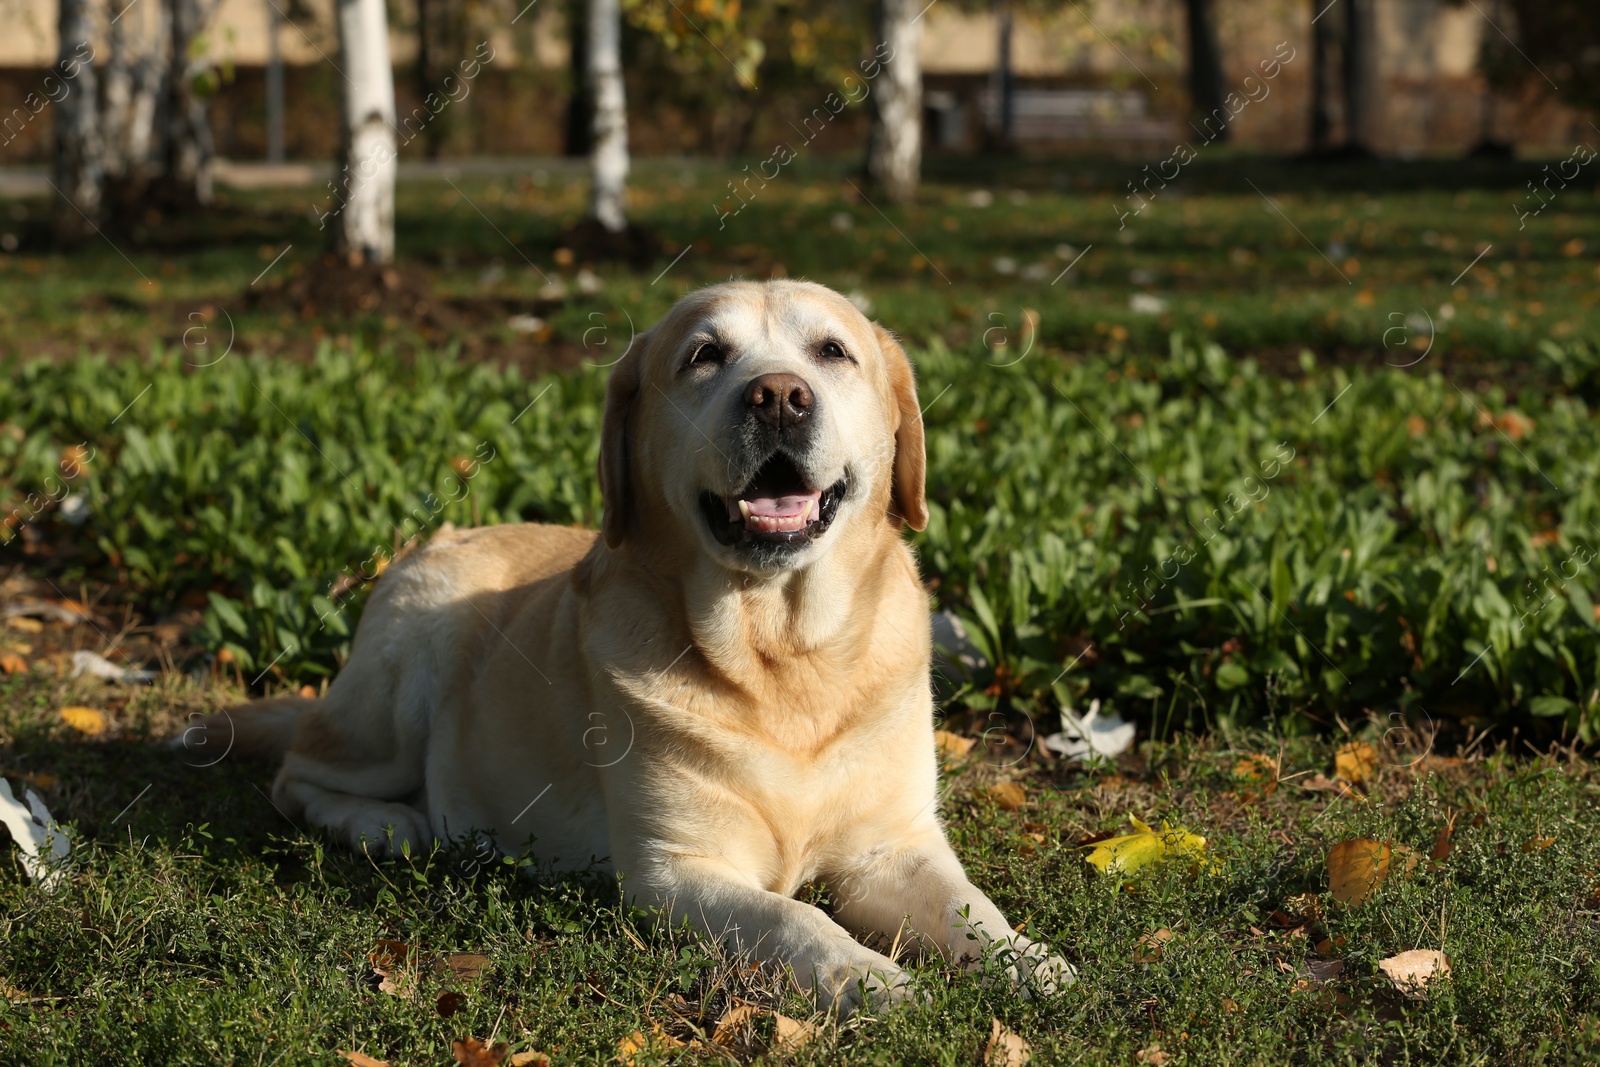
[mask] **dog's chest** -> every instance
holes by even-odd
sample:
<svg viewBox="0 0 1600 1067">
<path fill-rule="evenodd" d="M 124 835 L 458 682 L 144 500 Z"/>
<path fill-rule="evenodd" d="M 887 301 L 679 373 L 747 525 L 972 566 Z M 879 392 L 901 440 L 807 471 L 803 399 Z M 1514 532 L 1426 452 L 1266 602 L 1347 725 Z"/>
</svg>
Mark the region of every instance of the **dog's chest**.
<svg viewBox="0 0 1600 1067">
<path fill-rule="evenodd" d="M 717 854 L 769 889 L 787 894 L 824 872 L 846 866 L 855 857 L 893 845 L 896 835 L 908 830 L 919 814 L 931 814 L 935 794 L 931 727 L 924 698 L 914 691 L 876 696 L 872 707 L 834 714 L 827 730 L 803 719 L 815 707 L 795 706 L 787 723 L 767 714 L 742 717 L 742 729 L 725 724 L 693 747 L 698 758 L 679 762 L 665 783 L 671 809 L 659 823 L 688 845 Z"/>
</svg>

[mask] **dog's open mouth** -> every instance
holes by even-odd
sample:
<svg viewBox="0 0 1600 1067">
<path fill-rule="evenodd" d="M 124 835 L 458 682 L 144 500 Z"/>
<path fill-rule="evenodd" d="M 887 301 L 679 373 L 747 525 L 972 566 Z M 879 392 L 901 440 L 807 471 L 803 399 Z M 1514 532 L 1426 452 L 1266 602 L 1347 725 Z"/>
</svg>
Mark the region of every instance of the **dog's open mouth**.
<svg viewBox="0 0 1600 1067">
<path fill-rule="evenodd" d="M 778 451 L 759 469 L 748 485 L 734 495 L 722 496 L 709 492 L 703 493 L 700 502 L 713 536 L 721 544 L 730 546 L 742 543 L 797 545 L 806 543 L 823 533 L 834 519 L 847 487 L 846 478 L 825 489 L 812 488 L 790 458 Z"/>
</svg>

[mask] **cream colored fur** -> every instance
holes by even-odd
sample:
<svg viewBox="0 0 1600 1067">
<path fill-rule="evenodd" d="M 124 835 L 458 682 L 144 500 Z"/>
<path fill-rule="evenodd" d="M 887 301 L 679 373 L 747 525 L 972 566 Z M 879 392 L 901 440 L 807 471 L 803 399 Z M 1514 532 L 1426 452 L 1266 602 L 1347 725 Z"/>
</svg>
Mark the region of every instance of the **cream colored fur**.
<svg viewBox="0 0 1600 1067">
<path fill-rule="evenodd" d="M 509 852 L 527 846 L 556 866 L 616 871 L 628 896 L 757 959 L 787 967 L 836 1011 L 909 994 L 904 970 L 851 935 L 879 935 L 971 963 L 996 950 L 1007 974 L 1033 992 L 1052 992 L 1072 979 L 1071 966 L 1013 929 L 965 873 L 946 841 L 937 813 L 928 605 L 901 525 L 925 525 L 922 427 L 911 369 L 898 344 L 836 293 L 814 284 L 784 282 L 719 284 L 686 297 L 618 363 L 609 386 L 601 458 L 605 533 L 535 524 L 445 532 L 382 577 L 362 618 L 349 662 L 321 701 L 305 701 L 273 792 L 277 805 L 359 848 L 384 851 L 482 831 Z M 742 452 L 739 390 L 757 374 L 799 374 L 817 398 L 803 467 L 819 486 L 847 477 L 850 488 L 831 527 L 781 566 L 763 569 L 713 540 L 697 503 L 701 493 L 735 494 L 750 471 Z M 838 903 L 832 916 L 793 897 L 807 880 L 825 880 Z M 711 336 L 724 348 L 724 366 L 684 369 L 693 347 Z M 820 359 L 816 346 L 832 337 L 852 361 Z"/>
</svg>

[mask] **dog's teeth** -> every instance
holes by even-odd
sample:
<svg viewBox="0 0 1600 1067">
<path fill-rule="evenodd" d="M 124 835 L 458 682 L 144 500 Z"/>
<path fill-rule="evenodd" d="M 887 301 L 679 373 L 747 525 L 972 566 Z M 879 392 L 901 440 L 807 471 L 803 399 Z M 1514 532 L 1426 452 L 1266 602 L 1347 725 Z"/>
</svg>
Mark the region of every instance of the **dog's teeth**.
<svg viewBox="0 0 1600 1067">
<path fill-rule="evenodd" d="M 804 503 L 800 518 L 800 525 L 804 526 L 809 518 L 812 506 L 812 501 L 808 498 Z"/>
<path fill-rule="evenodd" d="M 741 499 L 738 504 L 743 520 L 748 522 L 751 516 L 751 509 L 748 502 Z"/>
</svg>

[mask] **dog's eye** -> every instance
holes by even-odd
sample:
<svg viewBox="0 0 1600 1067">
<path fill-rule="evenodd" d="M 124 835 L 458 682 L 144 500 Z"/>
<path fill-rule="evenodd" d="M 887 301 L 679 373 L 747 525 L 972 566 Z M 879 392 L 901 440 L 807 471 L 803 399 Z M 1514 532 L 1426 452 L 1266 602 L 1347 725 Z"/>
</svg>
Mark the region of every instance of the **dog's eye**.
<svg viewBox="0 0 1600 1067">
<path fill-rule="evenodd" d="M 847 360 L 851 358 L 838 343 L 830 340 L 822 344 L 818 351 L 820 356 L 826 359 L 841 360 Z"/>
<path fill-rule="evenodd" d="M 689 361 L 690 366 L 702 364 L 722 364 L 725 360 L 725 354 L 719 346 L 710 342 L 704 342 L 697 346 Z"/>
</svg>

